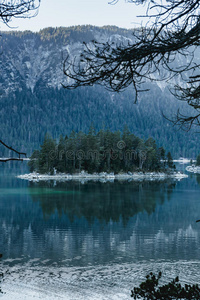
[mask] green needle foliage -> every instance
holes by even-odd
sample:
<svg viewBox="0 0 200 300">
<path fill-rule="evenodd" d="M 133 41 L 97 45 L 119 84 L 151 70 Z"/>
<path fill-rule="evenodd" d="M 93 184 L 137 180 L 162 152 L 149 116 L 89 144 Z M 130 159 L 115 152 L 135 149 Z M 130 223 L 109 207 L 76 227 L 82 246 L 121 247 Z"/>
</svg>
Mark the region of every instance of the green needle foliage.
<svg viewBox="0 0 200 300">
<path fill-rule="evenodd" d="M 199 153 L 196 159 L 196 166 L 200 166 L 200 155 Z"/>
<path fill-rule="evenodd" d="M 57 143 L 49 134 L 46 134 L 44 141 L 39 150 L 35 150 L 32 155 L 28 164 L 31 172 L 35 171 L 42 174 L 47 173 L 53 174 L 55 171 L 60 173 L 64 172 L 71 173 L 86 171 L 90 173 L 99 172 L 113 172 L 118 173 L 122 172 L 145 171 L 170 171 L 173 165 L 173 161 L 170 153 L 170 157 L 168 157 L 167 165 L 166 167 L 165 162 L 161 162 L 161 159 L 166 160 L 164 148 L 158 148 L 154 139 L 150 137 L 146 140 L 141 139 L 130 132 L 127 126 L 125 126 L 123 132 L 117 131 L 113 132 L 107 129 L 103 129 L 96 133 L 94 128 L 91 126 L 87 135 L 80 131 L 77 133 L 73 130 L 70 135 L 63 137 L 62 135 Z"/>
<path fill-rule="evenodd" d="M 160 271 L 157 277 L 152 273 L 146 276 L 146 281 L 142 282 L 139 287 L 135 287 L 131 292 L 131 298 L 132 296 L 135 300 L 139 299 L 148 300 L 177 300 L 175 299 L 184 300 L 192 300 L 192 299 L 196 300 L 200 299 L 200 289 L 198 285 L 191 285 L 185 284 L 183 287 L 181 284 L 178 277 L 177 277 L 170 282 L 166 284 L 162 285 L 159 285 L 159 281 L 162 275 Z"/>
</svg>

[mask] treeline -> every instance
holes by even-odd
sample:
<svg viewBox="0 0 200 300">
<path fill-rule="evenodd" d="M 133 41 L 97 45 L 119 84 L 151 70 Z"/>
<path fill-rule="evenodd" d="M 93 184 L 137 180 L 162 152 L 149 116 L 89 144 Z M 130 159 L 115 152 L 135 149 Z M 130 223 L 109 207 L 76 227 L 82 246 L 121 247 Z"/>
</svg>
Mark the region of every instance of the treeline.
<svg viewBox="0 0 200 300">
<path fill-rule="evenodd" d="M 131 38 L 132 36 L 133 30 L 122 29 L 115 26 L 108 26 L 98 27 L 90 25 L 76 25 L 78 26 L 62 27 L 51 27 L 45 28 L 37 32 L 33 32 L 28 30 L 24 31 L 18 31 L 2 32 L 1 42 L 5 48 L 5 44 L 8 44 L 10 46 L 14 46 L 18 48 L 20 43 L 32 39 L 35 43 L 35 47 L 39 47 L 41 44 L 49 46 L 49 42 L 52 46 L 62 45 L 61 46 L 74 42 L 89 42 L 95 39 L 95 32 L 96 32 L 102 35 L 109 34 L 107 35 L 115 34 L 120 35 Z"/>
<path fill-rule="evenodd" d="M 168 112 L 168 116 L 172 115 L 179 108 L 175 105 L 175 101 L 165 100 L 158 98 L 158 90 L 151 89 L 151 93 L 143 94 L 144 99 L 139 101 L 137 105 L 134 104 L 134 100 L 131 91 L 127 91 L 121 94 L 110 94 L 105 90 L 100 87 L 82 88 L 72 91 L 61 89 L 46 88 L 41 85 L 41 81 L 33 93 L 25 88 L 20 92 L 13 93 L 13 95 L 1 97 L 0 106 L 0 115 L 1 121 L 0 134 L 3 141 L 21 152 L 26 152 L 28 156 L 43 143 L 45 132 L 49 132 L 54 139 L 58 140 L 60 134 L 68 136 L 73 129 L 77 132 L 82 131 L 87 133 L 92 122 L 98 131 L 104 126 L 114 132 L 117 130 L 123 131 L 124 124 L 127 124 L 130 130 L 142 139 L 146 139 L 150 136 L 155 139 L 159 147 L 163 146 L 167 152 L 170 151 L 173 157 L 178 158 L 181 156 L 195 159 L 198 153 L 199 135 L 194 133 L 194 129 L 189 133 L 172 126 L 166 119 L 162 117 L 162 112 Z M 0 147 L 1 156 L 11 156 L 4 147 Z M 186 111 L 184 115 L 190 115 Z"/>
<path fill-rule="evenodd" d="M 94 127 L 91 126 L 87 135 L 81 131 L 77 133 L 72 130 L 71 135 L 63 137 L 62 135 L 57 143 L 48 133 L 45 137 L 44 141 L 39 150 L 34 151 L 28 164 L 31 172 L 35 171 L 42 174 L 47 173 L 53 174 L 57 172 L 74 173 L 84 171 L 91 173 L 98 172 L 113 172 L 115 173 L 132 171 L 162 171 L 174 167 L 172 158 L 169 151 L 166 158 L 164 147 L 158 148 L 154 139 L 150 138 L 144 140 L 136 136 L 130 132 L 127 126 L 125 126 L 123 132 L 118 131 L 112 132 L 107 129 L 103 129 L 96 133 Z"/>
</svg>

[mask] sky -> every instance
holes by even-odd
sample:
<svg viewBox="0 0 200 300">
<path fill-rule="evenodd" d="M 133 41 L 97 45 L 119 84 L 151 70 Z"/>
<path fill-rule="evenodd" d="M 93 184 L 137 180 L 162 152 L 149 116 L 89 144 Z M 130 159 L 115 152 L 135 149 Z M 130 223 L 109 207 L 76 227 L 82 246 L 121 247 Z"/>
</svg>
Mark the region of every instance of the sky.
<svg viewBox="0 0 200 300">
<path fill-rule="evenodd" d="M 132 3 L 128 3 L 124 0 L 119 0 L 119 2 L 114 5 L 109 4 L 109 0 L 46 0 L 41 0 L 41 5 L 39 9 L 38 14 L 36 17 L 29 19 L 14 19 L 8 24 L 13 28 L 9 28 L 1 22 L 0 25 L 0 30 L 25 30 L 38 31 L 41 29 L 48 27 L 58 27 L 62 26 L 66 27 L 76 25 L 82 25 L 89 24 L 98 26 L 113 25 L 124 28 L 134 28 L 139 26 L 142 22 L 142 18 L 137 18 L 138 15 L 145 15 L 145 9 L 143 5 L 136 5 Z"/>
</svg>

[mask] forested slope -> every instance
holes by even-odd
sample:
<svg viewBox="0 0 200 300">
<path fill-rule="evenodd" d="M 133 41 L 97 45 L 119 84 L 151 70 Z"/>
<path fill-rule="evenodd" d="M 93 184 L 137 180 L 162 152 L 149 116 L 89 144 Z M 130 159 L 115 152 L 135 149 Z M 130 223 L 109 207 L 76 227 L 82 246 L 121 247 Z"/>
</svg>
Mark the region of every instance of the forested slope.
<svg viewBox="0 0 200 300">
<path fill-rule="evenodd" d="M 160 87 L 155 83 L 149 83 L 150 92 L 141 93 L 138 104 L 134 104 L 134 94 L 132 88 L 120 94 L 110 93 L 102 87 L 97 86 L 69 91 L 62 88 L 61 84 L 66 80 L 62 72 L 62 63 L 67 51 L 73 53 L 80 51 L 82 41 L 88 41 L 92 39 L 102 40 L 107 38 L 114 39 L 130 38 L 132 32 L 114 27 L 107 27 L 101 28 L 89 26 L 79 26 L 68 28 L 48 28 L 38 33 L 24 32 L 3 33 L 1 44 L 2 49 L 1 62 L 0 87 L 1 92 L 0 103 L 0 115 L 1 121 L 0 136 L 6 143 L 26 152 L 30 155 L 33 150 L 38 148 L 42 142 L 46 133 L 49 132 L 55 139 L 59 139 L 60 134 L 64 135 L 68 134 L 73 130 L 87 132 L 92 122 L 96 129 L 107 128 L 114 130 L 122 130 L 126 123 L 132 133 L 142 138 L 153 137 L 159 146 L 163 146 L 166 150 L 171 152 L 174 157 L 185 156 L 195 158 L 199 151 L 198 147 L 200 139 L 194 128 L 190 133 L 179 130 L 163 117 L 162 112 L 169 117 L 176 113 L 178 107 L 182 107 L 185 114 L 192 113 L 183 102 L 174 100 L 167 87 Z M 9 154 L 1 147 L 1 155 Z"/>
</svg>

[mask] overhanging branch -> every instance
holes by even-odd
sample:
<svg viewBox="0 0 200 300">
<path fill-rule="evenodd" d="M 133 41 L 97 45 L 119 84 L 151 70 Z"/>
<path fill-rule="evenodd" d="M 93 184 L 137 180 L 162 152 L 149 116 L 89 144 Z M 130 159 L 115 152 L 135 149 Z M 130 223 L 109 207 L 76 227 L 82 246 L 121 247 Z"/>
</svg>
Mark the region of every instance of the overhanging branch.
<svg viewBox="0 0 200 300">
<path fill-rule="evenodd" d="M 103 85 L 109 90 L 116 92 L 120 92 L 132 85 L 135 91 L 135 101 L 137 101 L 137 96 L 143 82 L 147 80 L 154 81 L 170 81 L 174 76 L 187 81 L 187 88 L 184 87 L 184 82 L 179 86 L 175 86 L 176 91 L 180 91 L 180 98 L 196 109 L 200 109 L 196 104 L 196 99 L 200 100 L 200 85 L 196 74 L 200 72 L 200 68 L 195 61 L 194 51 L 200 44 L 200 17 L 199 13 L 200 5 L 200 0 L 168 0 L 163 3 L 161 0 L 126 0 L 138 4 L 148 3 L 148 7 L 146 16 L 154 18 L 153 25 L 150 27 L 136 29 L 133 33 L 132 39 L 126 39 L 124 43 L 120 41 L 114 42 L 105 41 L 103 44 L 92 40 L 89 44 L 84 43 L 84 48 L 81 54 L 74 58 L 69 54 L 63 65 L 63 70 L 68 82 L 62 85 L 68 89 L 74 89 L 81 86 L 90 86 L 96 84 Z M 199 124 L 198 117 L 185 117 L 180 114 L 178 120 L 182 123 Z M 192 82 L 187 77 L 191 75 L 195 76 Z M 120 0 L 109 1 L 114 4 Z"/>
<path fill-rule="evenodd" d="M 0 162 L 15 161 L 23 161 L 23 159 L 19 158 L 6 158 L 4 159 L 0 159 Z"/>
<path fill-rule="evenodd" d="M 12 0 L 10 1 L 6 0 L 2 0 L 0 4 L 0 18 L 7 26 L 9 22 L 10 22 L 12 18 L 29 18 L 34 16 L 37 14 L 40 3 L 41 0 Z"/>
<path fill-rule="evenodd" d="M 4 147 L 5 147 L 14 152 L 18 154 L 19 157 L 17 158 L 10 158 L 0 159 L 0 162 L 6 162 L 12 160 L 19 161 L 23 161 L 23 158 L 21 158 L 21 154 L 22 155 L 26 157 L 26 153 L 17 151 L 17 150 L 10 146 L 9 146 L 2 141 L 1 139 L 0 142 Z"/>
</svg>

